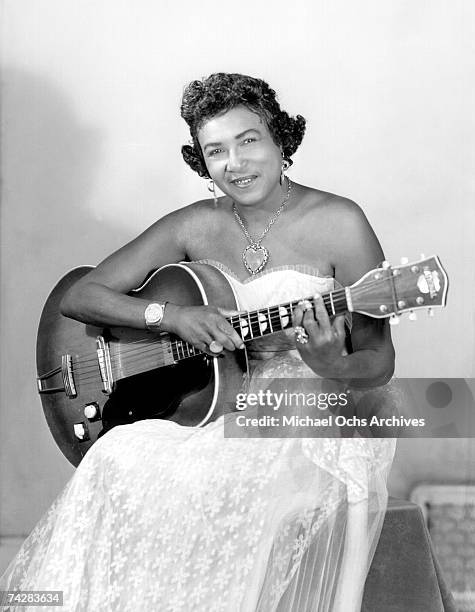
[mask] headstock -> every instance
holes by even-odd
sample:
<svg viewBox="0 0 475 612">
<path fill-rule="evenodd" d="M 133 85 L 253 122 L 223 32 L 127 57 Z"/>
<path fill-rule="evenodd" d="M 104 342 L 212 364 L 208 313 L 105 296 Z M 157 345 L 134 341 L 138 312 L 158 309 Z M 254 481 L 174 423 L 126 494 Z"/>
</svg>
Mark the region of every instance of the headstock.
<svg viewBox="0 0 475 612">
<path fill-rule="evenodd" d="M 438 257 L 434 255 L 408 264 L 406 258 L 401 265 L 392 267 L 388 262 L 383 262 L 382 267 L 372 270 L 347 289 L 347 298 L 349 310 L 370 316 L 374 318 L 383 318 L 390 317 L 390 323 L 398 322 L 397 315 L 404 312 L 410 311 L 409 319 L 415 319 L 416 315 L 414 311 L 418 309 L 429 309 L 429 314 L 433 314 L 432 308 L 445 306 L 448 287 L 448 277 Z"/>
</svg>

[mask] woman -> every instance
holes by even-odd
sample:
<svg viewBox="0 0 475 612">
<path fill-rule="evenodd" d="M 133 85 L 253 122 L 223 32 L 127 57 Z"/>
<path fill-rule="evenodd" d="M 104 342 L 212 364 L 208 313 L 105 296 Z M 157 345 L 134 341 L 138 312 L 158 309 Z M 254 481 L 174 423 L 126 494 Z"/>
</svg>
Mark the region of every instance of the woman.
<svg viewBox="0 0 475 612">
<path fill-rule="evenodd" d="M 1 588 L 63 589 L 66 610 L 151 610 L 308 611 L 359 611 L 364 581 L 378 537 L 386 503 L 385 481 L 394 449 L 390 440 L 346 439 L 224 439 L 222 418 L 198 430 L 162 420 L 147 420 L 114 428 L 94 444 L 68 485 L 32 533 L 2 579 Z M 344 317 L 329 318 L 320 295 L 338 283 L 349 285 L 383 260 L 382 250 L 360 207 L 346 199 L 292 182 L 284 175 L 305 132 L 305 119 L 282 112 L 272 89 L 261 80 L 237 74 L 217 74 L 190 84 L 184 92 L 181 111 L 193 138 L 182 150 L 186 163 L 209 181 L 215 196 L 168 214 L 81 279 L 63 299 L 62 314 L 84 322 L 172 332 L 210 355 L 242 349 L 243 342 L 219 308 L 153 303 L 126 295 L 154 268 L 187 259 L 218 267 L 232 285 L 244 311 L 315 294 L 315 310 L 304 300 L 293 310 L 293 334 L 278 334 L 254 343 L 251 352 L 251 378 L 326 377 L 359 386 L 378 386 L 388 381 L 393 371 L 394 355 L 387 324 L 358 315 L 353 315 L 350 353 L 346 352 Z M 216 198 L 216 186 L 225 194 Z"/>
</svg>

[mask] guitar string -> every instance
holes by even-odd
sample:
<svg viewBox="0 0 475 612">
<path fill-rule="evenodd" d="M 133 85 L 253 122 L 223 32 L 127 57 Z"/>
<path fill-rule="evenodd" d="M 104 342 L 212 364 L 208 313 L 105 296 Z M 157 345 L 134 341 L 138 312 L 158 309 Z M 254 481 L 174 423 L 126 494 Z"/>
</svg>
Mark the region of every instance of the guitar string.
<svg viewBox="0 0 475 612">
<path fill-rule="evenodd" d="M 263 316 L 269 318 L 264 312 L 268 308 L 263 308 L 256 311 L 231 316 L 229 320 L 238 324 L 240 320 L 244 320 L 247 324 L 249 319 L 251 324 L 256 324 L 259 328 L 259 330 L 253 329 L 260 334 L 260 328 L 265 321 L 258 320 Z M 160 343 L 165 343 L 168 348 L 177 348 L 177 344 L 181 344 L 185 341 L 173 341 L 169 342 L 163 341 L 160 337 L 155 340 L 140 339 L 140 340 L 129 342 L 128 345 L 146 344 L 147 348 L 143 349 L 133 347 L 129 349 L 122 349 L 121 356 L 140 351 L 142 353 L 147 350 L 151 344 Z M 389 278 L 380 279 L 364 284 L 360 287 L 355 287 L 352 291 L 352 296 L 361 296 L 367 291 L 368 285 L 372 285 L 387 281 Z M 344 289 L 340 289 L 332 292 L 334 305 L 338 305 L 346 301 L 346 293 Z M 275 310 L 270 319 L 271 325 L 276 322 L 280 321 L 281 317 L 278 311 L 283 305 L 269 306 L 269 310 Z M 97 362 L 97 356 L 90 359 L 82 359 L 76 362 L 75 370 L 86 367 L 86 361 Z M 326 305 L 331 305 L 331 300 L 328 293 L 324 297 L 324 301 Z M 290 302 L 286 302 L 284 307 L 292 306 L 297 303 L 297 300 Z M 112 356 L 111 359 L 120 359 L 120 356 Z M 379 301 L 373 303 L 378 305 Z M 96 363 L 95 369 L 98 367 Z M 94 353 L 89 354 L 94 355 Z"/>
<path fill-rule="evenodd" d="M 275 305 L 267 308 L 265 307 L 256 311 L 245 311 L 237 315 L 233 315 L 228 319 L 231 323 L 233 322 L 237 325 L 241 319 L 247 322 L 250 318 L 255 324 L 263 312 L 263 311 L 270 310 L 277 311 L 270 315 L 278 321 L 280 317 L 278 310 L 282 307 L 286 308 L 288 306 L 297 305 L 297 300 Z M 142 344 L 150 344 L 155 342 L 159 342 L 163 341 L 159 338 L 151 340 L 146 338 L 142 338 L 138 340 L 127 342 L 127 346 Z M 79 361 L 75 364 L 82 364 L 88 361 L 97 361 L 97 355 L 95 352 L 85 353 L 85 357 L 91 355 L 90 359 L 83 358 Z M 346 303 L 346 293 L 345 296 L 332 298 L 335 305 Z M 325 297 L 325 302 L 329 305 L 331 305 L 331 301 L 329 297 Z M 122 349 L 122 354 L 127 353 L 135 348 L 130 349 Z M 301 298 L 304 299 L 314 299 L 312 298 Z M 343 290 L 336 290 L 340 292 Z"/>
<path fill-rule="evenodd" d="M 135 362 L 143 360 L 143 362 L 153 357 L 157 360 L 164 357 L 165 354 L 170 354 L 174 347 L 179 360 L 207 354 L 199 349 L 193 349 L 198 352 L 194 354 L 186 354 L 189 350 L 181 345 L 187 345 L 186 341 L 177 340 L 166 342 L 157 339 L 148 343 L 151 345 L 144 349 L 131 349 L 127 351 L 121 351 L 121 355 L 111 355 L 111 361 L 113 366 L 120 362 L 124 353 L 127 353 L 127 365 L 129 366 Z M 87 379 L 87 374 L 94 372 L 94 378 L 99 373 L 99 367 L 96 360 L 96 365 L 88 370 L 82 370 L 79 374 L 79 380 L 83 381 Z M 278 327 L 281 324 L 282 318 L 277 311 L 271 317 L 270 321 L 272 326 Z M 260 330 L 265 322 L 260 322 L 257 318 L 252 322 L 260 325 Z M 251 334 L 244 336 L 243 340 L 249 341 L 253 339 Z M 74 368 L 75 375 L 79 368 Z M 159 367 L 160 364 L 155 363 L 155 367 Z M 255 333 L 258 333 L 254 326 Z"/>
<path fill-rule="evenodd" d="M 123 356 L 135 353 L 141 354 L 147 351 L 149 346 L 155 344 L 163 344 L 167 347 L 173 348 L 182 343 L 186 343 L 186 341 L 177 339 L 168 341 L 164 340 L 160 336 L 155 339 L 129 342 L 126 346 L 133 345 L 132 348 L 121 348 L 120 355 L 111 355 L 111 359 L 119 359 Z M 260 329 L 265 322 L 259 319 L 263 310 L 268 310 L 262 308 L 260 312 L 253 312 L 248 315 L 233 315 L 230 322 L 234 322 L 239 329 L 239 322 L 243 320 L 246 325 L 243 327 L 252 327 L 254 333 L 261 333 L 256 328 L 257 325 Z M 269 327 L 279 326 L 282 319 L 286 316 L 290 318 L 292 315 L 281 315 L 278 311 L 281 305 L 277 305 L 269 308 L 275 311 L 266 317 L 266 321 L 270 321 Z M 75 362 L 75 370 L 79 370 L 85 366 L 86 362 L 92 362 L 97 363 L 97 355 L 93 353 L 89 353 L 94 356 L 89 359 L 82 359 Z M 145 348 L 135 346 L 140 343 L 145 344 Z M 247 341 L 252 339 L 252 337 L 247 337 Z M 251 323 L 249 326 L 249 319 Z M 245 335 L 243 339 L 246 339 Z"/>
<path fill-rule="evenodd" d="M 189 349 L 186 342 L 177 340 L 169 342 L 155 341 L 145 348 L 140 350 L 136 349 L 127 351 L 126 359 L 128 367 L 133 367 L 133 363 L 141 362 L 145 363 L 147 359 L 154 358 L 154 364 L 156 368 L 167 365 L 164 359 L 165 355 L 172 356 L 173 361 L 205 354 L 205 353 L 195 347 Z M 88 374 L 93 374 L 95 377 L 99 372 L 99 366 L 97 362 L 93 365 L 78 372 L 79 368 L 73 368 L 74 374 L 85 380 Z M 265 336 L 265 330 L 271 327 L 263 322 L 261 322 L 258 330 L 254 327 L 254 333 L 259 337 Z M 111 364 L 114 368 L 123 359 L 124 355 L 111 355 Z M 247 334 L 242 338 L 247 342 L 253 339 L 251 334 Z M 275 328 L 280 323 L 280 319 L 275 319 L 272 324 Z"/>
<path fill-rule="evenodd" d="M 148 370 L 152 370 L 165 365 L 164 363 L 157 363 L 158 359 L 163 357 L 164 351 L 160 346 L 154 346 L 147 349 L 147 353 L 152 353 L 144 356 L 143 352 L 137 352 L 133 355 L 128 357 L 127 362 L 128 368 L 126 377 L 132 376 Z M 93 368 L 94 371 L 80 373 L 78 376 L 78 383 L 86 384 L 91 380 L 101 380 L 98 365 Z M 178 361 L 204 355 L 205 353 L 197 349 L 197 353 L 190 353 L 186 354 L 182 348 L 178 357 Z M 134 369 L 137 365 L 140 364 L 139 369 Z M 185 341 L 179 341 L 174 344 L 182 343 Z M 112 365 L 116 365 L 113 359 Z M 248 341 L 253 338 L 247 338 Z M 168 347 L 166 352 L 169 353 Z"/>
<path fill-rule="evenodd" d="M 163 359 L 165 353 L 170 354 L 171 350 L 175 348 L 175 353 L 179 360 L 205 354 L 205 353 L 196 348 L 197 352 L 191 352 L 193 349 L 188 350 L 186 342 L 181 340 L 166 342 L 156 340 L 144 349 L 140 350 L 128 350 L 127 361 L 128 365 L 138 361 L 145 363 L 146 359 L 152 357 L 156 360 L 152 363 L 156 368 L 166 364 L 157 363 L 157 360 Z M 76 367 L 73 371 L 85 380 L 88 373 L 93 374 L 95 378 L 99 372 L 99 367 L 96 360 L 95 365 L 87 370 L 85 369 L 81 372 L 76 372 Z M 255 320 L 254 323 L 259 326 L 259 330 L 254 327 L 254 332 L 258 335 L 267 335 L 263 332 L 267 327 L 263 328 L 264 321 Z M 122 355 L 112 355 L 111 358 L 112 365 L 116 365 L 118 361 L 122 358 Z M 274 317 L 274 321 L 271 320 L 271 324 L 275 325 L 276 323 L 280 324 L 281 319 Z M 242 338 L 246 341 L 252 340 L 252 335 L 247 335 Z M 138 369 L 137 373 L 141 372 Z"/>
<path fill-rule="evenodd" d="M 351 292 L 353 297 L 363 295 L 369 286 L 383 282 L 387 282 L 389 278 L 378 279 L 374 281 L 365 283 L 361 286 L 355 287 Z M 240 314 L 231 316 L 230 321 L 237 318 L 236 322 L 242 319 L 248 319 L 254 317 L 258 317 L 268 308 L 265 307 L 256 311 L 244 312 Z M 346 292 L 344 288 L 330 292 L 333 297 L 333 305 L 339 305 L 346 302 Z M 281 308 L 282 306 L 286 307 L 297 303 L 297 300 L 276 305 L 269 307 L 269 309 L 274 309 Z M 128 342 L 127 345 L 132 345 L 142 343 L 150 343 L 151 341 L 144 338 L 139 339 L 139 340 Z M 328 293 L 324 295 L 324 303 L 331 306 L 331 299 Z M 95 361 L 97 358 L 96 354 L 91 352 L 85 355 L 91 355 L 91 360 Z M 368 304 L 375 305 L 379 303 L 379 301 Z M 87 361 L 87 359 L 81 359 L 82 364 Z M 301 298 L 312 300 L 313 296 L 308 298 Z"/>
</svg>

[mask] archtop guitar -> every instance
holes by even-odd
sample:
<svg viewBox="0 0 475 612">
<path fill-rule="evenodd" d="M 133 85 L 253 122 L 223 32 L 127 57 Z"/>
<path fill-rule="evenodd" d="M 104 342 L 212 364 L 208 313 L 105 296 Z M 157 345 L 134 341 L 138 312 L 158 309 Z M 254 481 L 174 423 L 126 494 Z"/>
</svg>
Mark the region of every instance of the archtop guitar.
<svg viewBox="0 0 475 612">
<path fill-rule="evenodd" d="M 71 271 L 60 280 L 48 297 L 41 316 L 37 340 L 37 383 L 47 423 L 58 446 L 72 464 L 77 466 L 90 447 L 102 433 L 115 425 L 150 418 L 169 419 L 186 426 L 201 427 L 232 409 L 232 399 L 241 388 L 248 365 L 246 350 L 224 351 L 220 357 L 210 357 L 176 336 L 120 327 L 105 329 L 81 323 L 61 315 L 59 307 L 62 298 L 69 288 L 93 268 L 84 266 Z M 322 296 L 330 317 L 352 311 L 376 318 L 389 318 L 393 323 L 401 313 L 408 312 L 413 319 L 417 310 L 445 306 L 449 279 L 436 255 L 416 262 L 393 267 L 387 265 L 370 271 L 350 287 L 336 289 Z M 240 312 L 238 300 L 231 284 L 219 269 L 211 265 L 194 263 L 178 263 L 164 266 L 151 274 L 143 285 L 129 294 L 153 302 L 169 302 L 185 305 L 212 305 Z M 231 316 L 227 319 L 245 342 L 287 329 L 292 325 L 291 316 L 297 300 Z"/>
</svg>

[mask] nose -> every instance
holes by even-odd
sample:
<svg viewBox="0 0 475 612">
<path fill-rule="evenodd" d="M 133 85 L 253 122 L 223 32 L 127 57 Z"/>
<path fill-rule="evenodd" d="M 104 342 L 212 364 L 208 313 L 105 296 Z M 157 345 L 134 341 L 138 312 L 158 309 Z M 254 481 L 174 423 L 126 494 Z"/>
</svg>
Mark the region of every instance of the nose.
<svg viewBox="0 0 475 612">
<path fill-rule="evenodd" d="M 243 159 L 241 151 L 234 147 L 229 150 L 226 168 L 228 172 L 238 172 L 242 170 L 246 160 Z"/>
</svg>

